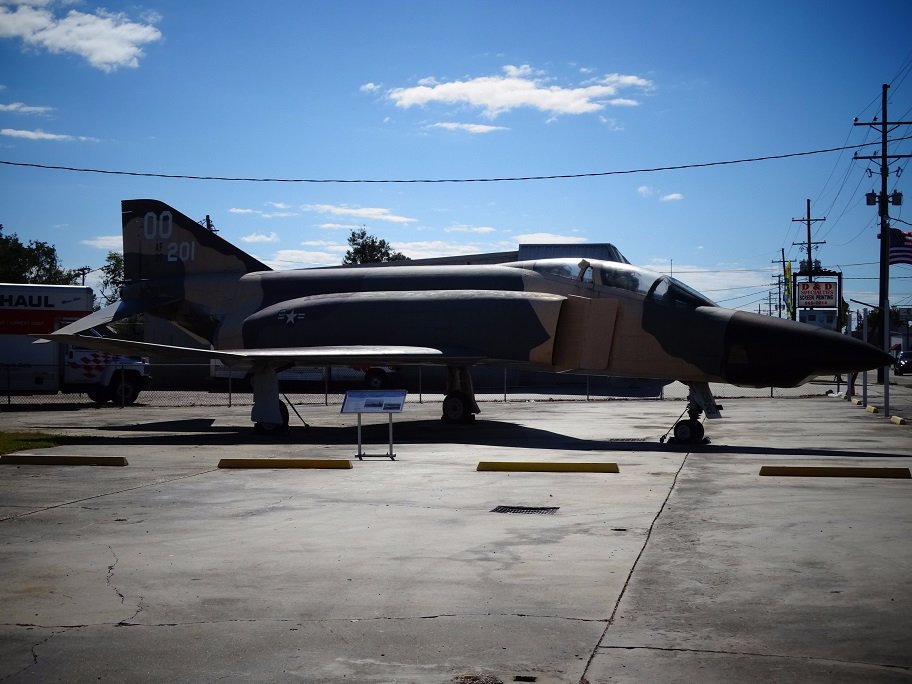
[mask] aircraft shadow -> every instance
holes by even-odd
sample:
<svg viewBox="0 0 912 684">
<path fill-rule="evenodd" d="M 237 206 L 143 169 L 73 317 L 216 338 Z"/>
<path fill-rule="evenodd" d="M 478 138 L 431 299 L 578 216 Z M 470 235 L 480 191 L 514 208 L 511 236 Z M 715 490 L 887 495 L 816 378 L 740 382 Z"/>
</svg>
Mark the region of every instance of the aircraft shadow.
<svg viewBox="0 0 912 684">
<path fill-rule="evenodd" d="M 469 425 L 449 425 L 436 420 L 394 422 L 393 431 L 394 445 L 439 443 L 562 451 L 571 451 L 703 454 L 763 456 L 797 456 L 823 458 L 909 458 L 908 454 L 858 451 L 847 449 L 757 446 L 733 444 L 706 444 L 695 446 L 670 442 L 660 443 L 657 437 L 608 437 L 601 439 L 584 439 L 511 422 L 478 420 Z M 266 435 L 256 434 L 252 428 L 232 426 L 215 426 L 213 419 L 199 418 L 102 427 L 93 429 L 121 433 L 116 435 L 71 435 L 62 438 L 62 443 L 76 445 L 162 446 L 201 445 L 240 445 L 261 446 L 275 444 L 314 444 L 347 445 L 354 449 L 357 442 L 357 428 L 353 426 L 292 426 L 286 434 Z M 387 424 L 371 424 L 362 426 L 362 444 L 368 451 L 377 446 L 387 447 L 389 437 Z M 123 432 L 141 432 L 145 434 L 128 435 Z"/>
</svg>

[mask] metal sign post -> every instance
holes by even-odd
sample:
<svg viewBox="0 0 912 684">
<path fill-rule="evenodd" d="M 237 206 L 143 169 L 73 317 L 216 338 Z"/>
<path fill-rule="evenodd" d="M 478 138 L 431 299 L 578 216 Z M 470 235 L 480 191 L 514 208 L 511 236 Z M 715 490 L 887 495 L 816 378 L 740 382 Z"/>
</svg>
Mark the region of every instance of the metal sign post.
<svg viewBox="0 0 912 684">
<path fill-rule="evenodd" d="M 393 440 L 393 427 L 392 414 L 403 412 L 407 390 L 356 390 L 346 392 L 341 410 L 342 414 L 357 413 L 357 428 L 358 450 L 356 456 L 360 460 L 366 457 L 374 457 L 395 459 Z M 365 454 L 362 449 L 362 424 L 361 417 L 362 413 L 387 413 L 389 421 L 389 442 L 388 454 Z"/>
</svg>

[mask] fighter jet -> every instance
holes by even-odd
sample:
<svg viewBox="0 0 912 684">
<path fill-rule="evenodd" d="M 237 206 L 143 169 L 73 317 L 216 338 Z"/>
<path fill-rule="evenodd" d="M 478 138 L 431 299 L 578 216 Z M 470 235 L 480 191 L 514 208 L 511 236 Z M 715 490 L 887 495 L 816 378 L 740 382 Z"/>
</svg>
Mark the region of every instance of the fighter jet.
<svg viewBox="0 0 912 684">
<path fill-rule="evenodd" d="M 452 422 L 469 422 L 479 413 L 469 368 L 481 364 L 522 367 L 556 372 L 681 381 L 689 386 L 687 417 L 674 425 L 674 437 L 681 442 L 701 442 L 705 433 L 700 417 L 722 417 L 708 383 L 713 382 L 749 387 L 793 387 L 815 377 L 871 369 L 891 363 L 892 357 L 859 340 L 800 323 L 723 308 L 676 279 L 624 263 L 582 259 L 544 259 L 489 265 L 391 265 L 276 271 L 168 205 L 150 198 L 122 201 L 125 280 L 119 302 L 59 330 L 49 338 L 115 351 L 166 358 L 216 358 L 228 365 L 250 371 L 254 398 L 251 419 L 260 433 L 285 429 L 289 412 L 280 399 L 277 372 L 296 365 L 310 366 L 400 364 L 445 366 L 448 372 L 442 419 Z M 79 335 L 87 329 L 141 312 L 166 318 L 190 333 L 200 346 L 194 348 Z"/>
</svg>

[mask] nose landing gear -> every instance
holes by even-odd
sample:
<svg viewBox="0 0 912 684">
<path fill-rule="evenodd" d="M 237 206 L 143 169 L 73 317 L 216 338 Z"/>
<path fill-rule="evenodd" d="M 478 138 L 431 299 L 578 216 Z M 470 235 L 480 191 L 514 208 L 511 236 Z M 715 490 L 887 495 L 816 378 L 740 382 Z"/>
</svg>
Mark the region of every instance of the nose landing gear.
<svg viewBox="0 0 912 684">
<path fill-rule="evenodd" d="M 685 419 L 678 420 L 669 432 L 673 432 L 673 437 L 670 441 L 681 444 L 699 444 L 710 443 L 705 436 L 704 427 L 700 420 L 701 414 L 705 413 L 707 418 L 712 419 L 721 418 L 722 406 L 716 403 L 708 384 L 704 382 L 688 383 L 689 390 L 687 406 L 685 412 L 689 417 Z M 668 431 L 660 439 L 660 443 L 664 443 L 668 436 Z"/>
</svg>

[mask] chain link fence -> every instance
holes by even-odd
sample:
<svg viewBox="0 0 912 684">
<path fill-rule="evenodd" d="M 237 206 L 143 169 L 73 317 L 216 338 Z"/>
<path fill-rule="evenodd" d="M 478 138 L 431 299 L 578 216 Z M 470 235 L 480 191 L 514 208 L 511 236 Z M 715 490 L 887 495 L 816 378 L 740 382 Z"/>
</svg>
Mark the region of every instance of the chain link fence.
<svg viewBox="0 0 912 684">
<path fill-rule="evenodd" d="M 503 402 L 544 398 L 585 401 L 625 397 L 659 397 L 663 388 L 658 381 L 605 378 L 601 376 L 566 375 L 506 368 L 479 367 L 472 370 L 477 401 L 482 402 Z M 169 407 L 200 406 L 248 406 L 254 403 L 249 381 L 241 372 L 214 374 L 210 364 L 155 364 L 152 368 L 152 388 L 141 391 L 135 405 Z M 59 391 L 53 377 L 56 367 L 21 365 L 0 365 L 0 410 L 20 407 L 53 405 L 94 406 L 100 403 L 124 405 L 123 397 L 114 392 L 108 401 L 97 402 L 84 391 Z M 341 405 L 347 390 L 366 388 L 364 374 L 340 374 L 347 379 L 340 380 L 327 369 L 316 368 L 308 377 L 312 380 L 289 379 L 280 374 L 280 390 L 287 401 L 295 405 Z M 432 367 L 409 367 L 388 373 L 383 384 L 389 388 L 407 389 L 410 401 L 425 403 L 442 402 L 445 394 L 445 369 Z M 42 378 L 36 388 L 34 377 Z M 23 382 L 23 378 L 31 378 L 31 382 Z"/>
</svg>

